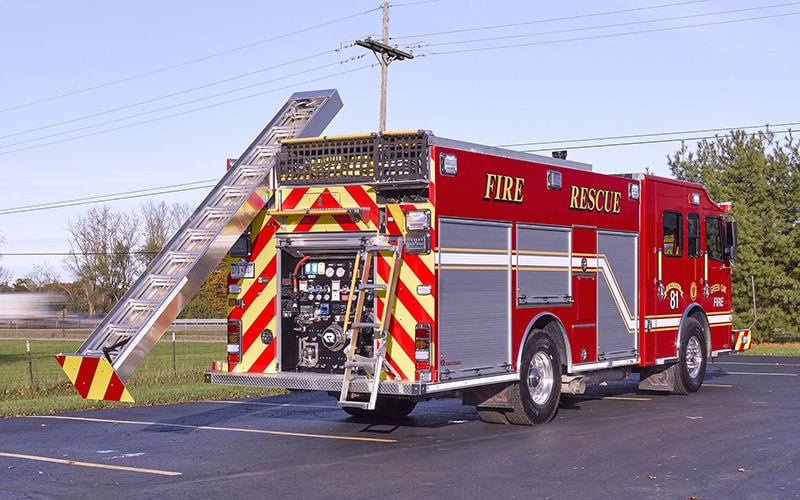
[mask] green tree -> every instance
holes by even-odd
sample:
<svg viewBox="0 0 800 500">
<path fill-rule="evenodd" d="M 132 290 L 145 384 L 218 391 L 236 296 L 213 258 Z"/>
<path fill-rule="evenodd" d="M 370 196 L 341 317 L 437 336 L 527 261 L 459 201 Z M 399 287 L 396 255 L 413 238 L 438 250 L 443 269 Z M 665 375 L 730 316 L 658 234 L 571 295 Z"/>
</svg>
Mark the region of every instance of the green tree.
<svg viewBox="0 0 800 500">
<path fill-rule="evenodd" d="M 738 130 L 724 136 L 698 142 L 696 151 L 691 151 L 684 145 L 668 159 L 668 164 L 675 178 L 703 183 L 714 200 L 732 202 L 732 214 L 738 222 L 738 259 L 734 265 L 732 299 L 735 312 L 734 326 L 741 328 L 752 322 L 751 275 L 755 279 L 758 322 L 754 329 L 755 339 L 762 341 L 797 336 L 800 322 L 800 214 L 800 150 L 791 133 L 783 140 L 776 139 L 775 134 L 768 129 L 751 134 Z"/>
<path fill-rule="evenodd" d="M 70 256 L 65 261 L 67 266 L 75 275 L 81 291 L 75 298 L 90 315 L 108 312 L 121 298 L 130 287 L 142 268 L 135 258 L 134 253 L 138 238 L 139 222 L 136 218 L 124 213 L 113 212 L 108 206 L 90 208 L 84 215 L 68 222 L 68 230 L 71 236 L 70 244 L 71 248 Z"/>
<path fill-rule="evenodd" d="M 228 267 L 227 260 L 224 257 L 198 291 L 192 298 L 179 316 L 179 318 L 204 319 L 212 319 L 225 318 L 227 313 L 227 285 Z"/>
</svg>

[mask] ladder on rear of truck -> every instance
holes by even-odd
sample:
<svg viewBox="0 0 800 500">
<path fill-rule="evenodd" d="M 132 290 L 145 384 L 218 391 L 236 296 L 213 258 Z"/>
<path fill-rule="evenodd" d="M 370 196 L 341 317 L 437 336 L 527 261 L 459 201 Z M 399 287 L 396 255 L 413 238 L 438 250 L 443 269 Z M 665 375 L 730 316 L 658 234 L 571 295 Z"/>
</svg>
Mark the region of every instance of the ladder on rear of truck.
<svg viewBox="0 0 800 500">
<path fill-rule="evenodd" d="M 396 377 L 398 376 L 386 359 L 386 352 L 388 336 L 388 329 L 395 303 L 396 291 L 404 246 L 404 242 L 401 237 L 394 246 L 384 241 L 375 241 L 363 247 L 357 254 L 354 267 L 358 272 L 353 274 L 343 330 L 352 332 L 349 345 L 345 348 L 346 360 L 343 381 L 338 406 L 359 408 L 365 410 L 375 410 L 382 373 L 385 371 Z M 367 295 L 378 290 L 386 290 L 383 313 L 379 322 L 369 321 L 364 317 L 364 306 Z M 389 253 L 390 271 L 386 284 L 369 283 L 370 270 L 379 253 Z M 365 329 L 375 329 L 375 346 L 371 357 L 360 355 L 356 353 L 360 332 Z M 359 370 L 363 370 L 369 380 L 369 399 L 365 401 L 361 395 L 351 393 L 350 385 L 354 375 Z M 351 307 L 354 295 L 357 299 L 352 314 Z"/>
<path fill-rule="evenodd" d="M 267 184 L 282 139 L 318 136 L 343 106 L 336 90 L 323 91 L 295 93 L 230 169 L 189 219 L 155 259 L 152 264 L 99 325 L 74 355 L 58 355 L 57 359 L 82 395 L 86 396 L 72 376 L 79 377 L 81 360 L 66 357 L 94 358 L 89 364 L 106 366 L 110 363 L 118 383 L 124 383 L 226 254 L 234 243 L 268 201 L 270 194 Z M 90 386 L 98 382 L 89 381 L 81 384 Z"/>
</svg>

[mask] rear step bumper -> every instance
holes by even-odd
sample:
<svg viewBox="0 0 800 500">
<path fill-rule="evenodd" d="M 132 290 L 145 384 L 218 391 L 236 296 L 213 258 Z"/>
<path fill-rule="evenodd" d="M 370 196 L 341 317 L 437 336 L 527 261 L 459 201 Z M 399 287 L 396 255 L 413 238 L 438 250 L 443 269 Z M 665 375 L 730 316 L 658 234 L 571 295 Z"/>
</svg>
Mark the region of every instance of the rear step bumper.
<svg viewBox="0 0 800 500">
<path fill-rule="evenodd" d="M 307 372 L 285 372 L 272 374 L 252 373 L 206 372 L 205 377 L 206 383 L 259 387 L 266 387 L 299 390 L 307 390 L 337 392 L 341 391 L 343 378 L 343 374 L 323 374 Z M 423 394 L 422 385 L 406 382 L 396 382 L 388 380 L 382 380 L 379 387 L 379 394 L 402 396 L 417 396 Z M 357 393 L 370 393 L 372 380 L 362 376 L 353 375 L 350 381 L 350 391 Z"/>
</svg>

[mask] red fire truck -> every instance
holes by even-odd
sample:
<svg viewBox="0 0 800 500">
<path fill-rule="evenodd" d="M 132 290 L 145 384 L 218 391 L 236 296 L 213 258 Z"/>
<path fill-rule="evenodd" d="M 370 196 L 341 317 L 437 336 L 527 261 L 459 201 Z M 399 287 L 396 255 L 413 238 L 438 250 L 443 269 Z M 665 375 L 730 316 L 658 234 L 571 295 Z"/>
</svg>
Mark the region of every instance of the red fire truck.
<svg viewBox="0 0 800 500">
<path fill-rule="evenodd" d="M 335 91 L 296 94 L 229 171 L 149 269 L 76 354 L 56 356 L 78 391 L 86 398 L 132 400 L 123 384 L 226 251 L 229 259 L 227 359 L 214 362 L 206 381 L 214 383 L 328 391 L 349 414 L 403 416 L 425 399 L 454 396 L 475 407 L 483 421 L 531 425 L 545 423 L 555 417 L 561 393 L 581 394 L 589 384 L 638 374 L 640 388 L 686 394 L 700 390 L 709 358 L 749 348 L 749 331 L 732 331 L 731 268 L 736 255 L 736 228 L 728 205 L 713 202 L 701 185 L 643 174 L 606 175 L 556 154 L 551 158 L 441 138 L 425 130 L 329 137 L 317 136 L 341 104 Z"/>
<path fill-rule="evenodd" d="M 554 418 L 561 393 L 582 393 L 587 383 L 639 373 L 641 388 L 687 394 L 701 388 L 708 359 L 747 346 L 747 332 L 732 333 L 730 272 L 735 253 L 735 223 L 726 216 L 726 206 L 713 202 L 701 185 L 641 174 L 616 176 L 594 173 L 588 165 L 440 138 L 422 131 L 284 140 L 273 173 L 274 195 L 230 253 L 228 358 L 214 364 L 209 382 L 330 391 L 349 414 L 407 415 L 420 400 L 451 395 L 477 407 L 483 421 L 538 425 Z"/>
</svg>

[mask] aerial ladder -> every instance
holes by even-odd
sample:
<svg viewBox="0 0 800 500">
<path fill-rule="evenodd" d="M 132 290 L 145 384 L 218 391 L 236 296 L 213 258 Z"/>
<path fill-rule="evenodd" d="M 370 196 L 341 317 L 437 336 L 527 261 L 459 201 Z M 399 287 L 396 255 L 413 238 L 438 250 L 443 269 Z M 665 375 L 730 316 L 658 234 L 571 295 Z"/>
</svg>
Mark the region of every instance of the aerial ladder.
<svg viewBox="0 0 800 500">
<path fill-rule="evenodd" d="M 83 398 L 128 401 L 133 401 L 124 384 L 142 360 L 156 343 L 260 211 L 269 201 L 271 194 L 269 183 L 270 174 L 283 139 L 319 136 L 343 105 L 336 89 L 295 93 L 227 172 L 181 228 L 157 256 L 149 267 L 74 354 L 58 354 L 55 358 Z"/>
</svg>

